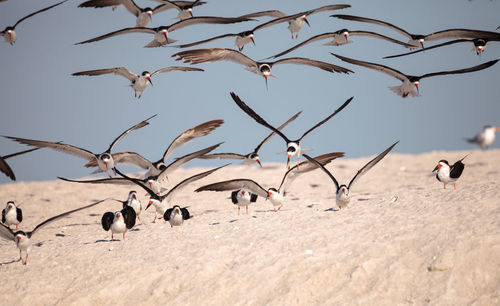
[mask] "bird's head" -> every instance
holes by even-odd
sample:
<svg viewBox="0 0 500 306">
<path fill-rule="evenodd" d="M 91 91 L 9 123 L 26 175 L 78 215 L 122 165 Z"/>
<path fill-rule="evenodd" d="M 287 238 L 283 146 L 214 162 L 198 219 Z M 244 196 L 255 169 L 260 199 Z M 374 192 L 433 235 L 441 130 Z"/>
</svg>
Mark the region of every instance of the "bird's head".
<svg viewBox="0 0 500 306">
<path fill-rule="evenodd" d="M 309 21 L 307 19 L 306 15 L 302 15 L 304 16 L 301 16 L 301 19 L 309 26 L 310 26 Z"/>
<path fill-rule="evenodd" d="M 187 11 L 190 16 L 193 17 L 193 9 L 192 8 L 188 8 Z"/>
<path fill-rule="evenodd" d="M 450 167 L 449 166 L 449 164 L 447 160 L 440 160 L 436 166 L 433 170 L 432 172 L 433 172 L 437 171 L 446 166 Z"/>
<path fill-rule="evenodd" d="M 103 163 L 107 165 L 110 161 L 112 157 L 111 156 L 111 155 L 107 153 L 102 153 L 104 154 L 101 154 L 99 158 L 100 158 Z"/>
</svg>

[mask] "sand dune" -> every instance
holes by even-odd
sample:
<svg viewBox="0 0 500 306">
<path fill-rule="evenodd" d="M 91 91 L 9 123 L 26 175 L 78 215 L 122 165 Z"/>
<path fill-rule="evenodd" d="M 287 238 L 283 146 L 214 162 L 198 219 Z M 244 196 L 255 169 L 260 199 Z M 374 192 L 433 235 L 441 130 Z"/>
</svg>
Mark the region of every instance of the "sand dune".
<svg viewBox="0 0 500 306">
<path fill-rule="evenodd" d="M 195 188 L 205 184 L 238 177 L 242 173 L 266 186 L 278 185 L 285 170 L 282 164 L 264 164 L 266 168 L 236 166 L 221 170 L 195 184 L 177 196 L 174 203 L 188 206 L 194 217 L 180 227 L 172 228 L 162 220 L 153 225 L 154 209 L 142 213 L 142 222 L 126 235 L 126 241 L 109 242 L 111 234 L 101 229 L 100 218 L 105 211 L 119 210 L 120 203 L 108 202 L 51 224 L 36 234 L 27 267 L 20 264 L 14 243 L 0 240 L 0 271 L 3 278 L 2 304 L 116 304 L 121 305 L 144 304 L 200 305 L 283 304 L 290 305 L 333 304 L 447 304 L 499 305 L 500 298 L 500 150 L 474 151 L 464 162 L 467 166 L 454 191 L 452 185 L 445 190 L 430 172 L 441 158 L 454 162 L 470 152 L 434 152 L 418 155 L 390 154 L 358 182 L 349 208 L 337 211 L 332 184 L 326 175 L 318 170 L 305 174 L 293 183 L 283 210 L 275 213 L 271 204 L 262 199 L 251 205 L 249 215 L 237 215 L 237 209 L 228 198 L 230 194 L 212 192 L 192 193 Z M 75 184 L 59 181 L 28 183 L 20 182 L 0 186 L 2 207 L 9 199 L 22 204 L 25 221 L 20 225 L 27 230 L 50 216 L 108 197 L 125 199 L 131 188 Z M 370 157 L 355 159 L 339 159 L 328 166 L 340 182 L 347 182 Z M 180 169 L 171 179 L 172 183 L 206 169 Z M 146 195 L 140 190 L 141 202 L 146 205 Z"/>
</svg>

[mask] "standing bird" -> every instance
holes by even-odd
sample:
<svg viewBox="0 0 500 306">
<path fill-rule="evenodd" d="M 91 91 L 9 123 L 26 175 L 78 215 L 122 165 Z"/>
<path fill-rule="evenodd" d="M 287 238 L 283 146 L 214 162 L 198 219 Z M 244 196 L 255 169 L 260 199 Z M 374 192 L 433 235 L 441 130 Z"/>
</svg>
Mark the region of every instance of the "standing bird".
<svg viewBox="0 0 500 306">
<path fill-rule="evenodd" d="M 114 241 L 114 233 L 123 233 L 123 240 L 125 240 L 125 234 L 127 230 L 132 228 L 135 224 L 136 214 L 133 208 L 129 206 L 125 206 L 121 211 L 112 212 L 108 212 L 104 213 L 101 219 L 101 223 L 104 230 L 107 231 L 111 230 L 112 235 L 110 240 Z"/>
<path fill-rule="evenodd" d="M 465 166 L 462 162 L 468 155 L 466 155 L 461 159 L 450 166 L 447 160 L 440 160 L 437 165 L 432 172 L 437 171 L 436 176 L 437 180 L 443 183 L 443 189 L 446 189 L 446 185 L 449 183 L 453 183 L 454 187 L 454 191 L 456 189 L 455 182 L 461 175 L 463 171 Z"/>
<path fill-rule="evenodd" d="M 308 39 L 296 45 L 295 46 L 268 58 L 275 58 L 280 57 L 297 49 L 307 44 L 332 37 L 332 41 L 325 43 L 324 45 L 340 46 L 345 44 L 352 43 L 352 41 L 348 40 L 348 36 L 367 36 L 376 38 L 384 40 L 407 47 L 411 47 L 411 45 L 380 34 L 374 32 L 364 31 L 350 31 L 346 29 L 342 29 L 335 32 L 331 32 L 327 33 L 319 34 Z"/>
<path fill-rule="evenodd" d="M 467 68 L 455 70 L 429 73 L 419 76 L 407 75 L 397 70 L 384 65 L 352 59 L 331 53 L 334 56 L 346 62 L 379 71 L 387 74 L 398 79 L 404 83 L 402 85 L 389 87 L 389 89 L 398 95 L 404 98 L 409 97 L 417 97 L 421 95 L 418 93 L 420 81 L 421 79 L 435 76 L 467 73 L 485 69 L 497 63 L 499 59 L 494 60 L 475 66 Z"/>
<path fill-rule="evenodd" d="M 299 160 L 301 152 L 300 141 L 306 136 L 315 129 L 320 126 L 333 117 L 339 112 L 343 109 L 352 101 L 353 97 L 348 99 L 337 109 L 330 115 L 315 125 L 304 133 L 301 137 L 296 140 L 291 140 L 287 137 L 278 129 L 277 129 L 268 123 L 254 111 L 243 102 L 235 93 L 231 92 L 230 94 L 233 99 L 240 108 L 251 117 L 258 123 L 270 129 L 280 136 L 286 142 L 287 148 L 286 152 L 288 157 L 287 162 L 287 166 L 290 170 L 290 160 L 292 156 L 297 156 L 297 167 L 299 164 Z"/>
<path fill-rule="evenodd" d="M 255 195 L 269 199 L 274 207 L 275 212 L 281 209 L 285 200 L 286 192 L 288 188 L 298 175 L 316 169 L 316 165 L 307 161 L 300 162 L 300 170 L 298 165 L 297 165 L 288 170 L 283 177 L 280 185 L 277 189 L 273 187 L 266 189 L 256 182 L 250 179 L 236 179 L 225 181 L 215 183 L 203 186 L 195 190 L 195 192 L 206 191 L 224 191 L 245 190 L 249 191 Z M 339 157 L 345 156 L 343 152 L 332 152 L 334 153 L 329 153 L 316 157 L 319 162 L 323 164 L 326 164 Z M 250 202 L 252 197 L 250 196 Z"/>
<path fill-rule="evenodd" d="M 120 203 L 122 203 L 122 208 L 124 209 L 127 207 L 132 207 L 133 209 L 136 214 L 138 220 L 140 221 L 140 215 L 142 211 L 142 205 L 138 198 L 137 197 L 137 192 L 135 191 L 130 191 L 127 199 L 124 201 L 116 199 L 112 199 Z"/>
<path fill-rule="evenodd" d="M 155 36 L 153 40 L 144 47 L 160 47 L 178 41 L 168 37 L 168 33 L 190 25 L 201 24 L 224 24 L 235 23 L 254 20 L 249 18 L 241 17 L 228 18 L 224 17 L 214 17 L 204 16 L 202 17 L 195 17 L 182 20 L 167 26 L 162 26 L 154 28 L 140 27 L 126 28 L 119 30 L 84 41 L 76 43 L 76 45 L 99 41 L 108 38 L 123 34 L 132 33 L 145 33 L 152 34 Z"/>
<path fill-rule="evenodd" d="M 179 9 L 179 16 L 177 17 L 181 20 L 187 18 L 192 17 L 192 7 L 206 3 L 198 0 L 193 2 L 189 1 L 165 1 L 164 3 L 153 8 L 148 7 L 142 8 L 137 5 L 133 0 L 89 0 L 79 5 L 78 7 L 91 7 L 95 8 L 110 7 L 115 7 L 120 6 L 124 8 L 136 17 L 136 27 L 146 27 L 148 23 L 152 21 L 152 16 L 161 12 L 174 8 Z M 178 17 L 182 16 L 182 18 Z"/>
<path fill-rule="evenodd" d="M 15 182 L 16 178 L 14 172 L 6 162 L 5 160 L 10 158 L 16 156 L 31 152 L 40 149 L 38 148 L 33 148 L 35 149 L 31 149 L 19 152 L 4 156 L 0 156 L 0 171 L 2 172 L 8 177 Z"/>
<path fill-rule="evenodd" d="M 190 214 L 186 207 L 182 208 L 177 205 L 175 205 L 171 208 L 166 210 L 163 215 L 165 221 L 167 221 L 170 223 L 171 227 L 176 226 L 180 226 L 183 224 L 184 220 L 190 219 Z"/>
<path fill-rule="evenodd" d="M 231 193 L 231 197 L 232 203 L 238 206 L 238 217 L 240 214 L 240 208 L 244 206 L 246 207 L 246 213 L 248 216 L 248 205 L 257 201 L 258 195 L 250 192 L 245 189 L 240 189 L 236 190 Z"/>
<path fill-rule="evenodd" d="M 175 66 L 171 66 L 157 70 L 152 73 L 148 71 L 144 71 L 141 75 L 136 74 L 124 67 L 109 68 L 93 70 L 77 72 L 72 74 L 74 76 L 83 76 L 81 75 L 93 76 L 112 73 L 123 76 L 131 81 L 130 87 L 134 90 L 134 97 L 142 98 L 141 97 L 148 84 L 150 84 L 153 86 L 151 79 L 154 75 L 165 72 L 174 71 L 204 71 L 203 69 L 186 67 Z M 140 94 L 137 97 L 137 92 Z"/>
<path fill-rule="evenodd" d="M 19 207 L 17 207 L 13 201 L 8 201 L 6 206 L 2 211 L 2 223 L 6 225 L 9 229 L 11 224 L 16 226 L 16 232 L 18 229 L 18 225 L 22 222 L 23 218 L 22 211 Z"/>
<path fill-rule="evenodd" d="M 495 139 L 496 135 L 495 134 L 496 132 L 500 132 L 500 127 L 495 127 L 487 125 L 488 126 L 484 126 L 483 130 L 472 138 L 466 138 L 466 141 L 477 144 L 480 148 L 484 150 L 489 148 L 493 143 Z"/>
<path fill-rule="evenodd" d="M 259 164 L 260 168 L 262 166 L 258 152 L 262 146 L 270 140 L 276 134 L 273 130 L 266 138 L 260 142 L 256 148 L 251 152 L 245 155 L 237 153 L 222 153 L 206 154 L 199 157 L 201 159 L 218 159 L 216 158 L 225 159 L 236 159 L 243 160 L 243 164 L 250 164 L 255 162 Z M 300 111 L 288 120 L 280 126 L 278 128 L 280 131 L 287 125 L 294 120 L 300 115 L 302 111 Z"/>
<path fill-rule="evenodd" d="M 307 58 L 296 57 L 283 59 L 272 62 L 257 62 L 238 51 L 230 49 L 218 48 L 210 48 L 208 49 L 194 49 L 180 52 L 172 55 L 172 57 L 179 57 L 175 60 L 184 60 L 184 63 L 197 64 L 207 62 L 215 62 L 223 60 L 226 60 L 238 63 L 244 65 L 246 70 L 257 74 L 265 78 L 266 86 L 267 89 L 267 78 L 270 76 L 277 77 L 271 73 L 271 68 L 275 65 L 288 63 L 289 64 L 308 65 L 333 73 L 335 72 L 348 74 L 349 72 L 354 73 L 351 70 L 328 63 Z"/>
<path fill-rule="evenodd" d="M 336 189 L 336 203 L 340 210 L 345 207 L 349 204 L 351 197 L 350 190 L 354 183 L 364 174 L 368 171 L 387 155 L 392 149 L 399 141 L 397 141 L 383 152 L 370 161 L 358 171 L 354 177 L 351 180 L 347 186 L 344 184 L 340 185 L 331 172 L 326 169 L 321 163 L 306 154 L 303 155 L 311 162 L 315 164 L 319 167 L 330 177 L 334 184 Z"/>
<path fill-rule="evenodd" d="M 228 165 L 227 164 L 217 168 L 194 175 L 185 179 L 179 183 L 169 190 L 166 194 L 162 195 L 158 195 L 149 188 L 143 185 L 140 180 L 128 177 L 122 173 L 118 170 L 117 171 L 118 174 L 127 179 L 140 186 L 150 194 L 150 200 L 148 204 L 145 209 L 146 211 L 151 205 L 155 206 L 156 211 L 155 216 L 153 223 L 155 223 L 158 213 L 162 218 L 166 210 L 167 210 L 166 206 L 172 199 L 175 194 L 180 191 L 186 187 L 191 183 L 205 177 L 218 170 Z"/>
<path fill-rule="evenodd" d="M 63 3 L 67 1 L 67 0 L 60 2 L 45 8 L 32 13 L 24 17 L 19 20 L 12 26 L 7 26 L 4 30 L 0 32 L 0 36 L 3 36 L 5 41 L 10 44 L 13 45 L 17 39 L 17 35 L 15 31 L 16 26 L 26 19 L 44 11 L 48 10 Z"/>
<path fill-rule="evenodd" d="M 24 265 L 27 265 L 28 253 L 32 244 L 30 239 L 37 231 L 46 225 L 69 215 L 78 211 L 86 209 L 94 206 L 108 199 L 104 199 L 93 203 L 86 206 L 75 209 L 55 216 L 48 219 L 37 225 L 33 230 L 29 232 L 19 231 L 13 231 L 8 227 L 0 223 L 0 237 L 4 238 L 8 240 L 13 240 L 20 252 L 20 259 Z M 22 252 L 25 252 L 25 259 L 26 260 L 22 261 Z"/>
<path fill-rule="evenodd" d="M 64 143 L 35 140 L 6 136 L 5 137 L 26 145 L 34 146 L 40 148 L 47 147 L 57 151 L 70 154 L 89 160 L 96 160 L 99 168 L 107 173 L 110 178 L 111 176 L 107 170 L 114 170 L 114 161 L 111 154 L 111 151 L 115 144 L 119 142 L 122 138 L 132 131 L 139 129 L 149 124 L 147 121 L 156 116 L 156 114 L 131 127 L 118 136 L 111 144 L 106 151 L 100 154 L 96 154 L 84 149 Z"/>
</svg>

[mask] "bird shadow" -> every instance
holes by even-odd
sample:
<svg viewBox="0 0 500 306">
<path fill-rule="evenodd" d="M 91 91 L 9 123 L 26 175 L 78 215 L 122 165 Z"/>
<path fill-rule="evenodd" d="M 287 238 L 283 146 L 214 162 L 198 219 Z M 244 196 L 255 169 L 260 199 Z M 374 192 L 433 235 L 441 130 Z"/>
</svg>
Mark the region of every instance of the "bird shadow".
<svg viewBox="0 0 500 306">
<path fill-rule="evenodd" d="M 368 201 L 371 199 L 367 198 L 360 198 L 356 200 L 360 201 Z"/>
<path fill-rule="evenodd" d="M 332 207 L 332 208 L 325 209 L 324 211 L 327 212 L 335 212 L 340 210 L 338 209 L 336 209 Z"/>
<path fill-rule="evenodd" d="M 18 259 L 14 260 L 6 262 L 0 263 L 0 266 L 6 265 L 18 262 L 22 261 L 20 260 L 22 259 Z"/>
<path fill-rule="evenodd" d="M 140 230 L 139 228 L 132 228 L 134 229 L 130 229 L 130 231 L 135 231 L 133 232 L 137 231 L 141 231 Z"/>
<path fill-rule="evenodd" d="M 218 225 L 221 223 L 219 222 L 215 222 L 208 224 L 211 226 Z"/>
<path fill-rule="evenodd" d="M 318 188 L 319 186 L 319 184 L 310 184 L 310 187 L 313 188 Z"/>
<path fill-rule="evenodd" d="M 87 215 L 93 217 L 100 216 L 100 214 L 90 213 L 92 214 L 89 214 Z"/>
<path fill-rule="evenodd" d="M 107 239 L 100 239 L 98 240 L 97 240 L 93 243 L 98 243 L 113 242 L 118 242 L 122 240 L 118 239 L 113 239 L 115 240 Z"/>
<path fill-rule="evenodd" d="M 230 220 L 229 223 L 233 223 L 238 221 L 238 219 L 232 219 L 234 220 Z"/>
</svg>

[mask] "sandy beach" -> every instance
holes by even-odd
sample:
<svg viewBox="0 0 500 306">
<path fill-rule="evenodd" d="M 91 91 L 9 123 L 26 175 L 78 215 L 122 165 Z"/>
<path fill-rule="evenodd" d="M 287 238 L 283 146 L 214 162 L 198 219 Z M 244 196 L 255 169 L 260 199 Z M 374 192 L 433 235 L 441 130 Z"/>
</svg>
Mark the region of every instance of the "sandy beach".
<svg viewBox="0 0 500 306">
<path fill-rule="evenodd" d="M 249 215 L 239 215 L 226 192 L 193 192 L 197 187 L 214 182 L 241 177 L 254 179 L 265 187 L 278 186 L 285 171 L 285 164 L 264 164 L 264 169 L 254 166 L 233 166 L 222 169 L 188 187 L 174 198 L 173 204 L 188 206 L 193 217 L 182 226 L 173 228 L 162 220 L 153 224 L 154 208 L 142 213 L 140 222 L 127 234 L 124 241 L 110 241 L 111 233 L 103 230 L 100 223 L 103 212 L 121 210 L 120 203 L 109 201 L 50 224 L 35 235 L 27 266 L 21 265 L 14 242 L 0 240 L 0 271 L 3 278 L 2 305 L 45 305 L 49 304 L 108 305 L 160 304 L 179 305 L 350 305 L 354 304 L 385 305 L 431 304 L 436 305 L 500 305 L 500 150 L 484 151 L 441 151 L 415 155 L 392 153 L 361 178 L 353 190 L 353 198 L 348 209 L 337 210 L 333 184 L 322 171 L 316 170 L 298 177 L 292 184 L 284 207 L 276 214 L 270 202 L 260 198 L 249 207 Z M 20 203 L 25 217 L 20 229 L 30 230 L 37 224 L 54 215 L 109 197 L 125 200 L 130 190 L 137 189 L 144 207 L 148 198 L 138 187 L 78 184 L 54 180 L 45 182 L 11 183 L 0 186 L 2 208 L 9 199 Z M 431 172 L 441 158 L 452 163 L 469 153 L 464 162 L 466 167 L 454 190 L 451 184 L 445 189 Z M 372 156 L 358 159 L 338 159 L 327 166 L 341 183 L 347 183 Z M 170 179 L 169 187 L 183 179 L 208 168 L 186 168 L 175 172 Z"/>
</svg>

